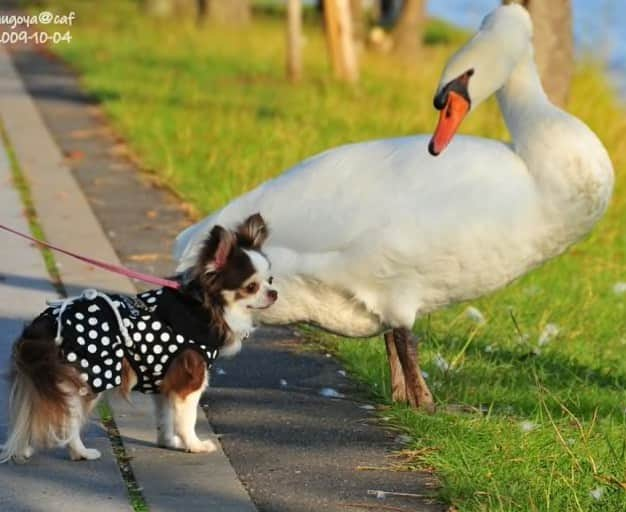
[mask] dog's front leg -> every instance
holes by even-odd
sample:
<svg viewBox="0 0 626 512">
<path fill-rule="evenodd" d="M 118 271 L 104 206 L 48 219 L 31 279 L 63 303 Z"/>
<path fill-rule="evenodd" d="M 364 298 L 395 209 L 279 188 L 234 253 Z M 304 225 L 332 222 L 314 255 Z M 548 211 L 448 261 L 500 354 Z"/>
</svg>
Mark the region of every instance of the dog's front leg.
<svg viewBox="0 0 626 512">
<path fill-rule="evenodd" d="M 184 398 L 173 392 L 171 397 L 174 408 L 174 421 L 176 433 L 180 436 L 186 450 L 193 453 L 207 453 L 215 451 L 218 447 L 210 440 L 200 440 L 197 436 L 195 429 L 197 414 L 197 409 L 199 401 L 206 384 L 206 377 L 203 385 L 196 390 L 186 395 Z"/>
</svg>

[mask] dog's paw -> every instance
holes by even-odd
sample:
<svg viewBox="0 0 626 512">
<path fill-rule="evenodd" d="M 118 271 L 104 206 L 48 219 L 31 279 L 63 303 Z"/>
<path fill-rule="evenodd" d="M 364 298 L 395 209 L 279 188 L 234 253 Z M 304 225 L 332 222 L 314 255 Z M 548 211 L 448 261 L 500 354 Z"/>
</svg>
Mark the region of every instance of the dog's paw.
<svg viewBox="0 0 626 512">
<path fill-rule="evenodd" d="M 78 451 L 70 450 L 70 458 L 75 461 L 82 460 L 95 460 L 101 458 L 101 452 L 96 449 L 91 449 L 85 448 L 84 450 Z"/>
<path fill-rule="evenodd" d="M 191 445 L 187 447 L 187 451 L 193 453 L 210 453 L 218 449 L 214 442 L 210 440 L 206 440 L 202 441 L 199 440 L 198 442 Z"/>
<path fill-rule="evenodd" d="M 95 460 L 100 458 L 101 456 L 101 452 L 97 449 L 86 449 L 83 455 L 85 459 L 90 460 Z"/>
<path fill-rule="evenodd" d="M 159 437 L 157 440 L 157 444 L 159 447 L 171 449 L 183 449 L 183 443 L 178 434 L 170 437 Z"/>
</svg>

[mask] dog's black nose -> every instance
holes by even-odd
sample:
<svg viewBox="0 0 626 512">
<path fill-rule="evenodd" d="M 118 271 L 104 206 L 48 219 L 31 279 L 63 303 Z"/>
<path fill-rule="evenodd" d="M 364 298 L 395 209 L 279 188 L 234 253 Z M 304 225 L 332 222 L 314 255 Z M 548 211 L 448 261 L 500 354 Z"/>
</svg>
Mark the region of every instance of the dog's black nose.
<svg viewBox="0 0 626 512">
<path fill-rule="evenodd" d="M 272 300 L 274 301 L 277 300 L 278 294 L 276 290 L 269 290 L 267 293 L 268 297 Z"/>
</svg>

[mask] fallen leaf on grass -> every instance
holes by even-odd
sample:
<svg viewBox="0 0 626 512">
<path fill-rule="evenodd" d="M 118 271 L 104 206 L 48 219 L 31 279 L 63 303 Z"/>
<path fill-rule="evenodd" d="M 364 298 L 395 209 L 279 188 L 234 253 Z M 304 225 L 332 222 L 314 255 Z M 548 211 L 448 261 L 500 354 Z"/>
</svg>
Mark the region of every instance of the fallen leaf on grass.
<svg viewBox="0 0 626 512">
<path fill-rule="evenodd" d="M 88 112 L 91 116 L 102 119 L 106 119 L 106 117 L 103 112 L 101 108 L 97 105 L 91 105 L 86 108 Z"/>
<path fill-rule="evenodd" d="M 83 140 L 91 138 L 95 136 L 102 135 L 106 134 L 108 130 L 104 127 L 98 127 L 100 128 L 80 129 L 72 130 L 69 135 L 72 139 L 79 140 Z"/>
<path fill-rule="evenodd" d="M 129 157 L 131 153 L 129 148 L 128 147 L 125 143 L 118 143 L 114 145 L 109 149 L 109 153 L 115 156 L 122 156 Z"/>
<path fill-rule="evenodd" d="M 360 465 L 356 467 L 357 471 L 392 471 L 393 469 L 392 467 L 388 466 L 382 466 L 364 465 Z"/>
<path fill-rule="evenodd" d="M 104 185 L 108 185 L 113 182 L 110 178 L 106 177 L 97 177 L 99 178 L 94 178 L 92 181 L 93 186 L 98 187 L 100 187 Z"/>
<path fill-rule="evenodd" d="M 76 162 L 82 160 L 85 156 L 84 152 L 83 152 L 79 150 L 72 150 L 70 151 L 66 151 L 64 155 L 66 161 L 69 162 Z"/>
<path fill-rule="evenodd" d="M 124 171 L 128 170 L 129 166 L 126 162 L 114 162 L 110 164 L 109 169 L 113 171 Z"/>
<path fill-rule="evenodd" d="M 184 202 L 180 204 L 180 210 L 184 212 L 189 218 L 194 219 L 198 219 L 200 216 L 199 212 L 196 207 L 195 207 L 189 203 L 185 202 Z"/>
<path fill-rule="evenodd" d="M 157 253 L 144 253 L 142 254 L 137 254 L 129 255 L 128 258 L 130 261 L 137 262 L 152 262 L 157 260 L 161 258 L 161 255 Z"/>
</svg>

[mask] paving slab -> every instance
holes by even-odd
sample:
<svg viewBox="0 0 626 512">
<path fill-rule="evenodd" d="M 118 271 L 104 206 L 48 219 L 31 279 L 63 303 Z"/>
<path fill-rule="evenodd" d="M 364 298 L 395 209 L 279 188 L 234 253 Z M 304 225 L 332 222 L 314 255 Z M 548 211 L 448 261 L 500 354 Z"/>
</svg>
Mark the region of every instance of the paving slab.
<svg viewBox="0 0 626 512">
<path fill-rule="evenodd" d="M 21 168 L 28 181 L 33 201 L 39 216 L 39 221 L 48 240 L 69 250 L 82 251 L 106 261 L 115 261 L 116 256 L 80 189 L 76 185 L 62 155 L 48 131 L 31 99 L 14 69 L 9 54 L 0 47 L 0 112 L 4 127 Z M 57 253 L 55 259 L 62 275 L 64 286 L 70 296 L 76 295 L 86 288 L 96 288 L 133 294 L 134 288 L 129 280 L 108 272 L 97 272 L 89 265 Z"/>
<path fill-rule="evenodd" d="M 114 264 L 119 264 L 119 259 L 66 163 L 62 154 L 45 125 L 40 114 L 15 70 L 9 54 L 0 47 L 0 114 L 8 137 L 23 171 L 28 180 L 40 222 L 49 241 L 82 254 L 90 255 Z M 229 512 L 248 512 L 256 510 L 222 450 L 204 456 L 207 460 L 201 460 L 198 456 L 155 448 L 153 444 L 155 437 L 154 420 L 146 421 L 153 414 L 150 400 L 138 396 L 131 411 L 120 401 L 113 401 L 113 414 L 120 417 L 119 430 L 125 444 L 133 447 L 131 465 L 151 510 L 172 510 L 174 506 L 183 507 L 186 512 L 206 511 L 208 502 L 214 504 L 211 510 Z M 93 269 L 90 265 L 55 253 L 62 281 L 69 295 L 74 295 L 88 287 L 134 294 L 136 289 L 133 283 L 125 277 Z M 209 430 L 208 422 L 200 410 L 198 423 L 205 431 Z M 126 217 L 125 222 L 135 221 Z"/>
<path fill-rule="evenodd" d="M 409 512 L 446 510 L 445 506 L 415 497 L 378 500 L 366 492 L 375 489 L 431 495 L 437 480 L 427 473 L 393 471 L 393 453 L 403 446 L 394 441 L 397 434 L 384 429 L 371 410 L 363 409 L 353 382 L 339 373 L 341 366 L 332 358 L 315 353 L 287 329 L 264 329 L 246 343 L 243 352 L 232 360 L 218 360 L 204 403 L 214 429 L 220 436 L 222 446 L 257 507 L 261 512 L 331 512 L 400 510 Z M 168 275 L 174 267 L 170 257 L 171 245 L 175 235 L 191 221 L 178 205 L 180 201 L 166 189 L 157 186 L 119 151 L 120 136 L 112 133 L 94 99 L 80 89 L 78 77 L 63 62 L 29 48 L 15 51 L 14 60 L 49 129 L 66 155 L 81 155 L 69 162 L 73 173 L 123 262 L 140 270 Z M 318 395 L 322 387 L 332 387 L 347 396 L 342 399 L 329 399 Z"/>
<path fill-rule="evenodd" d="M 86 446 L 98 448 L 103 455 L 100 461 L 71 462 L 65 449 L 36 454 L 27 464 L 20 465 L 11 463 L 0 465 L 0 508 L 3 512 L 18 511 L 82 511 L 86 510 L 113 511 L 130 510 L 127 493 L 106 433 L 96 422 L 92 421 L 85 430 Z M 52 285 L 40 251 L 28 242 L 0 230 L 0 366 L 3 372 L 8 368 L 12 344 L 21 332 L 24 324 L 44 309 L 46 300 L 59 298 Z M 0 218 L 2 222 L 28 234 L 29 229 L 20 198 L 12 183 L 9 162 L 4 148 L 0 146 Z M 0 381 L 0 439 L 5 439 L 7 434 L 8 382 L 3 377 Z"/>
<path fill-rule="evenodd" d="M 218 451 L 210 454 L 182 454 L 176 451 L 159 448 L 155 444 L 156 435 L 154 414 L 152 412 L 152 399 L 148 396 L 134 393 L 131 405 L 118 397 L 111 402 L 115 412 L 116 422 L 120 431 L 124 433 L 124 444 L 127 453 L 132 459 L 132 465 L 135 476 L 143 487 L 144 482 L 160 481 L 168 484 L 150 489 L 149 502 L 151 512 L 170 512 L 177 509 L 188 511 L 234 512 L 253 512 L 257 510 L 246 493 L 242 492 L 242 487 L 234 470 L 227 460 L 222 450 L 218 439 L 211 429 L 204 415 L 200 411 L 197 427 L 198 436 L 202 439 L 210 438 L 218 445 Z"/>
</svg>

